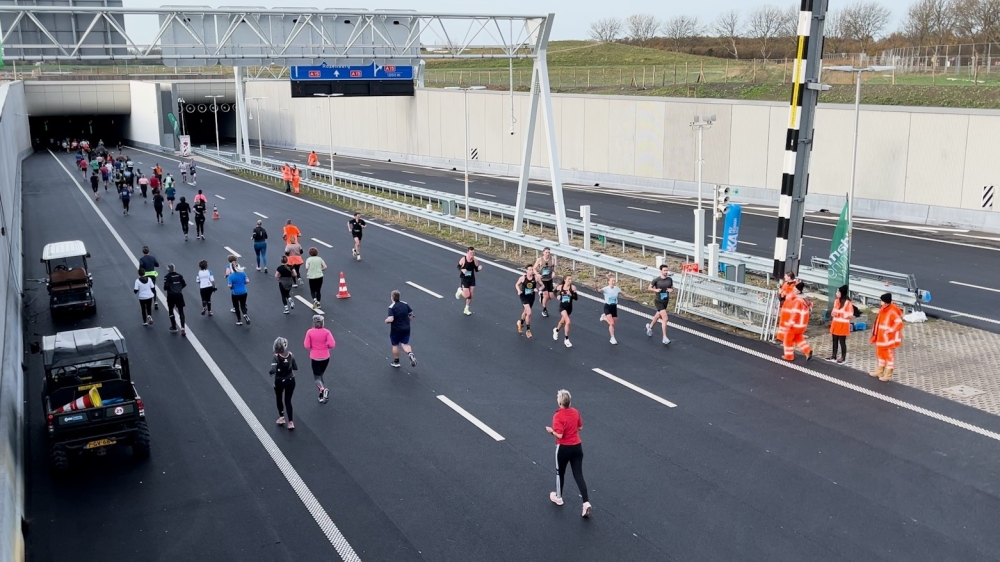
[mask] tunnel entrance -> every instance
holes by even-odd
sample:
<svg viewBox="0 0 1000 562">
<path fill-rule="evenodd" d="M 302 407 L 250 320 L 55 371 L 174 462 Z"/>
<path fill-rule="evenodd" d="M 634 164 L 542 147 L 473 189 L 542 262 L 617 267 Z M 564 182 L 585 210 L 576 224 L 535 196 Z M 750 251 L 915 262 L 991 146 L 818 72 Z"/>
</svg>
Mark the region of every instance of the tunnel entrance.
<svg viewBox="0 0 1000 562">
<path fill-rule="evenodd" d="M 70 115 L 72 116 L 29 116 L 29 124 L 32 141 L 36 150 L 49 146 L 50 140 L 57 143 L 66 138 L 79 140 L 86 139 L 90 141 L 92 146 L 96 147 L 99 141 L 103 140 L 106 146 L 115 146 L 120 141 L 125 141 L 125 125 L 128 119 L 128 115 L 114 115 L 92 116 Z"/>
<path fill-rule="evenodd" d="M 201 112 L 195 111 L 183 113 L 185 131 L 191 138 L 192 146 L 205 145 L 214 148 L 216 139 L 215 126 L 215 115 L 210 111 Z M 220 111 L 218 113 L 218 122 L 220 143 L 235 142 L 236 119 L 234 111 Z"/>
</svg>

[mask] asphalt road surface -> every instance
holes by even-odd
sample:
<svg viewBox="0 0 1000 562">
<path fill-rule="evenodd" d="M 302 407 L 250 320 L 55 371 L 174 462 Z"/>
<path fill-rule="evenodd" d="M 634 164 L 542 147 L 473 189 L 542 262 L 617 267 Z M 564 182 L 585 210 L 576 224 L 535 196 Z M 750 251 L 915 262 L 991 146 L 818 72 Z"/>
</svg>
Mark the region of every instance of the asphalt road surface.
<svg viewBox="0 0 1000 562">
<path fill-rule="evenodd" d="M 473 316 L 464 317 L 454 295 L 458 249 L 369 220 L 361 263 L 351 259 L 346 214 L 201 168 L 199 183 L 223 218 L 207 223 L 206 241 L 184 241 L 176 214 L 157 226 L 151 205 L 136 197 L 127 218 L 111 191 L 93 206 L 65 156 L 41 153 L 24 161 L 25 260 L 29 279 L 44 276 L 37 258 L 46 242 L 81 238 L 90 252 L 99 315 L 54 327 L 48 318 L 43 285 L 28 286 L 30 341 L 60 329 L 116 324 L 126 336 L 136 384 L 146 403 L 153 458 L 136 464 L 125 451 L 79 461 L 67 477 L 50 477 L 38 397 L 42 374 L 37 355 L 29 360 L 28 409 L 29 461 L 29 560 L 102 559 L 336 560 L 347 542 L 360 560 L 846 560 L 997 560 L 1000 546 L 994 523 L 1000 515 L 1000 422 L 988 414 L 824 363 L 790 367 L 773 360 L 779 349 L 682 322 L 673 326 L 669 348 L 645 336 L 640 316 L 623 311 L 616 346 L 609 345 L 598 302 L 583 297 L 575 306 L 572 350 L 549 338 L 556 319 L 534 316 L 535 339 L 520 338 L 513 327 L 520 310 L 512 290 L 516 277 L 504 264 L 489 262 L 479 276 Z M 322 310 L 338 343 L 327 376 L 331 403 L 318 404 L 301 341 L 312 316 L 302 303 L 284 316 L 275 280 L 254 270 L 250 231 L 262 214 L 270 236 L 269 266 L 278 262 L 281 224 L 291 217 L 328 263 Z M 567 482 L 563 508 L 547 501 L 554 482 L 552 439 L 546 434 L 559 388 L 569 388 L 584 419 L 585 472 L 595 513 L 583 521 L 575 483 Z M 136 271 L 131 256 L 148 244 L 162 266 L 173 262 L 187 278 L 189 339 L 168 332 L 162 306 L 152 327 L 143 327 L 131 287 Z M 228 253 L 238 252 L 249 275 L 250 326 L 236 326 L 224 288 L 214 297 L 215 316 L 200 316 L 193 281 L 199 259 L 207 259 L 220 281 Z M 289 338 L 299 363 L 294 432 L 278 427 L 268 368 L 271 343 L 278 334 Z M 419 366 L 391 369 L 385 317 L 392 289 L 399 289 L 415 311 L 413 343 Z M 352 299 L 335 300 L 338 272 L 344 271 Z M 192 198 L 196 188 L 181 185 L 178 194 Z"/>
</svg>

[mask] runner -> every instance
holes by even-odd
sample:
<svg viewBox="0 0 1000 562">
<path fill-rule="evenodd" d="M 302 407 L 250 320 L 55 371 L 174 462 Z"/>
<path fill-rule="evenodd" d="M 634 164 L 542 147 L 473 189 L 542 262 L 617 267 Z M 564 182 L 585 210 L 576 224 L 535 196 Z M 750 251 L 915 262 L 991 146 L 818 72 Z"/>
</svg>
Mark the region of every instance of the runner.
<svg viewBox="0 0 1000 562">
<path fill-rule="evenodd" d="M 571 325 L 571 318 L 573 302 L 578 299 L 578 294 L 575 286 L 572 282 L 572 276 L 565 276 L 561 284 L 555 287 L 555 295 L 558 300 L 560 309 L 560 320 L 553 332 L 553 340 L 558 341 L 559 330 L 564 327 L 564 345 L 568 348 L 572 347 L 569 336 Z"/>
<path fill-rule="evenodd" d="M 588 489 L 583 476 L 582 467 L 583 456 L 582 443 L 578 433 L 583 429 L 582 418 L 577 410 L 571 407 L 572 398 L 568 390 L 560 390 L 557 394 L 557 401 L 559 408 L 553 417 L 552 426 L 546 427 L 546 431 L 556 438 L 556 490 L 550 493 L 550 501 L 559 506 L 564 504 L 563 496 L 566 468 L 569 464 L 583 501 L 582 508 L 582 517 L 589 517 L 593 508 L 589 502 Z"/>
<path fill-rule="evenodd" d="M 287 338 L 279 337 L 274 340 L 273 347 L 274 353 L 269 373 L 275 377 L 274 388 L 279 417 L 276 421 L 276 425 L 285 425 L 287 412 L 287 427 L 290 431 L 294 429 L 292 398 L 295 387 L 294 371 L 298 370 L 296 360 L 289 350 Z"/>
<path fill-rule="evenodd" d="M 654 300 L 656 311 L 650 324 L 646 325 L 646 335 L 652 337 L 653 333 L 652 330 L 658 320 L 662 323 L 662 344 L 667 345 L 671 342 L 667 336 L 668 313 L 667 309 L 669 302 L 670 295 L 673 291 L 673 282 L 669 275 L 667 263 L 660 266 L 660 276 L 652 280 L 647 290 L 652 293 L 656 293 Z"/>
<path fill-rule="evenodd" d="M 233 306 L 232 310 L 236 313 L 237 321 L 236 323 L 239 327 L 245 323 L 250 326 L 250 318 L 248 315 L 246 307 L 247 295 L 247 286 L 249 283 L 249 279 L 245 272 L 237 266 L 227 277 L 227 284 L 231 291 L 231 295 Z"/>
<path fill-rule="evenodd" d="M 132 169 L 127 168 L 122 171 L 123 181 L 123 186 L 126 185 L 131 188 L 134 188 L 135 180 L 135 175 Z"/>
<path fill-rule="evenodd" d="M 363 229 L 366 228 L 366 222 L 360 218 L 360 213 L 356 212 L 353 218 L 348 223 L 348 228 L 351 233 L 354 240 L 354 247 L 352 251 L 352 255 L 355 256 L 357 261 L 361 261 L 360 249 L 361 241 L 363 234 Z"/>
<path fill-rule="evenodd" d="M 143 246 L 142 251 L 142 255 L 139 259 L 139 266 L 145 270 L 147 276 L 151 278 L 154 281 L 152 289 L 155 297 L 156 289 L 155 281 L 159 275 L 156 269 L 159 265 L 157 259 L 151 255 L 148 246 Z M 158 301 L 154 299 L 154 309 L 158 310 Z"/>
<path fill-rule="evenodd" d="M 483 269 L 475 255 L 475 248 L 471 246 L 467 249 L 467 254 L 460 259 L 458 263 L 458 268 L 460 271 L 460 286 L 456 292 L 455 299 L 461 299 L 464 295 L 466 302 L 463 314 L 467 316 L 472 314 L 470 309 L 474 294 L 475 283 L 475 273 Z"/>
<path fill-rule="evenodd" d="M 99 188 L 100 178 L 96 171 L 91 174 L 90 179 L 90 183 L 94 194 L 95 200 L 100 200 L 99 192 Z"/>
<path fill-rule="evenodd" d="M 142 174 L 140 169 L 138 173 L 138 182 L 141 193 L 144 200 L 144 204 L 148 202 L 147 198 L 147 194 L 149 183 L 149 179 Z"/>
<path fill-rule="evenodd" d="M 290 292 L 297 278 L 295 270 L 288 264 L 288 256 L 282 256 L 281 263 L 276 270 L 275 276 L 278 280 L 279 291 L 281 296 L 284 309 L 284 314 L 289 314 L 290 310 L 294 309 L 294 300 L 290 297 Z"/>
<path fill-rule="evenodd" d="M 205 259 L 199 262 L 199 271 L 196 278 L 199 288 L 202 306 L 201 315 L 213 315 L 211 299 L 213 294 L 217 289 L 216 282 L 212 271 L 208 269 L 208 263 Z"/>
<path fill-rule="evenodd" d="M 615 327 L 617 320 L 617 304 L 619 295 L 621 290 L 616 285 L 616 279 L 615 274 L 608 274 L 608 285 L 602 291 L 604 298 L 604 303 L 603 312 L 600 317 L 600 321 L 607 322 L 610 336 L 610 344 L 617 345 L 615 334 Z"/>
<path fill-rule="evenodd" d="M 292 220 L 288 219 L 285 226 L 283 228 L 283 240 L 288 244 L 294 243 L 292 239 L 296 241 L 301 238 L 301 232 L 298 227 L 292 224 Z"/>
<path fill-rule="evenodd" d="M 261 271 L 263 265 L 263 272 L 267 274 L 267 232 L 262 226 L 262 221 L 258 220 L 255 227 L 252 232 L 252 238 L 256 261 L 256 270 Z M 283 259 L 282 263 L 286 263 Z"/>
<path fill-rule="evenodd" d="M 194 212 L 195 210 L 194 220 L 196 228 L 196 238 L 205 241 L 204 231 L 207 209 L 207 201 L 200 189 L 199 192 L 195 197 Z"/>
<path fill-rule="evenodd" d="M 318 249 L 312 246 L 309 250 L 309 258 L 306 259 L 305 264 L 307 271 L 307 277 L 314 310 L 320 308 L 321 302 L 321 291 L 323 282 L 324 270 L 328 268 L 324 260 L 318 256 Z"/>
<path fill-rule="evenodd" d="M 154 196 L 160 192 L 161 185 L 162 185 L 161 181 L 158 177 L 154 175 L 154 176 L 149 178 L 149 186 L 151 190 L 151 194 Z"/>
<path fill-rule="evenodd" d="M 123 205 L 123 215 L 125 216 L 129 215 L 129 207 L 132 193 L 131 188 L 127 185 L 123 185 L 119 195 Z"/>
<path fill-rule="evenodd" d="M 155 291 L 154 293 L 155 282 L 145 274 L 147 273 L 143 268 L 138 268 L 138 278 L 134 283 L 134 292 L 137 296 L 140 304 L 143 321 L 143 326 L 149 326 L 153 324 L 153 319 L 151 314 L 153 301 L 155 300 Z"/>
<path fill-rule="evenodd" d="M 163 195 L 158 191 L 160 190 L 155 190 L 153 197 L 154 210 L 158 224 L 164 224 L 163 217 L 163 209 L 164 199 Z"/>
<path fill-rule="evenodd" d="M 175 189 L 172 180 L 164 190 L 166 195 L 167 202 L 172 214 L 174 213 Z M 168 177 L 169 181 L 173 179 Z"/>
<path fill-rule="evenodd" d="M 162 167 L 157 163 L 156 163 L 153 169 L 154 174 L 154 178 L 155 178 L 160 182 L 162 182 L 163 178 L 163 174 Z"/>
<path fill-rule="evenodd" d="M 313 327 L 306 332 L 303 345 L 309 352 L 314 379 L 318 392 L 318 401 L 324 404 L 328 402 L 329 390 L 325 385 L 323 377 L 330 361 L 330 350 L 336 347 L 336 342 L 331 332 L 324 327 L 324 316 L 316 314 L 312 318 Z"/>
<path fill-rule="evenodd" d="M 88 176 L 89 169 L 89 165 L 86 158 L 80 154 L 78 154 L 77 164 L 79 169 L 82 173 L 85 180 Z"/>
<path fill-rule="evenodd" d="M 195 162 L 192 158 L 189 164 L 189 170 L 191 181 L 191 186 L 197 186 L 197 181 L 196 179 L 197 171 Z"/>
<path fill-rule="evenodd" d="M 181 274 L 177 273 L 173 263 L 167 265 L 169 272 L 165 275 L 163 283 L 166 294 L 169 317 L 171 323 L 170 330 L 172 333 L 178 331 L 177 317 L 179 319 L 180 336 L 186 336 L 186 324 L 184 310 L 185 304 L 182 291 L 186 286 L 186 282 Z"/>
<path fill-rule="evenodd" d="M 551 254 L 550 248 L 546 247 L 542 250 L 542 255 L 536 259 L 534 266 L 534 270 L 540 274 L 543 287 L 541 298 L 542 310 L 542 317 L 548 317 L 547 303 L 554 298 L 553 291 L 553 275 L 556 265 L 556 257 Z"/>
<path fill-rule="evenodd" d="M 285 248 L 285 256 L 287 259 L 287 263 L 293 270 L 295 274 L 295 280 L 293 283 L 292 288 L 296 288 L 301 280 L 301 274 L 300 270 L 301 266 L 304 262 L 302 257 L 303 253 L 303 249 L 293 237 L 293 243 L 287 244 Z"/>
<path fill-rule="evenodd" d="M 184 161 L 180 161 L 178 165 L 182 180 L 183 183 L 186 184 L 188 183 L 187 174 L 188 176 L 188 164 Z"/>
<path fill-rule="evenodd" d="M 117 167 L 114 172 L 113 181 L 116 187 L 116 192 L 120 194 L 123 187 L 126 184 L 122 170 Z"/>
<path fill-rule="evenodd" d="M 521 315 L 516 323 L 518 334 L 524 334 L 529 340 L 532 336 L 530 324 L 531 320 L 531 310 L 535 301 L 537 292 L 540 285 L 540 280 L 535 271 L 534 265 L 530 264 L 526 266 L 525 273 L 517 281 L 515 285 L 515 290 L 519 297 L 522 308 Z"/>
<path fill-rule="evenodd" d="M 106 192 L 108 188 L 108 184 L 111 174 L 111 170 L 113 167 L 109 165 L 111 164 L 107 164 L 101 168 L 101 179 L 104 186 Z"/>
<path fill-rule="evenodd" d="M 191 207 L 186 201 L 186 197 L 181 196 L 180 200 L 176 207 L 176 210 L 179 216 L 185 241 L 188 240 Z"/>
<path fill-rule="evenodd" d="M 391 302 L 385 323 L 390 325 L 390 340 L 393 358 L 391 366 L 395 368 L 400 368 L 399 353 L 400 346 L 406 352 L 410 361 L 411 367 L 416 367 L 416 360 L 409 343 L 410 337 L 411 321 L 414 315 L 412 310 L 406 302 L 399 300 L 401 296 L 399 290 L 392 290 L 391 295 Z"/>
</svg>

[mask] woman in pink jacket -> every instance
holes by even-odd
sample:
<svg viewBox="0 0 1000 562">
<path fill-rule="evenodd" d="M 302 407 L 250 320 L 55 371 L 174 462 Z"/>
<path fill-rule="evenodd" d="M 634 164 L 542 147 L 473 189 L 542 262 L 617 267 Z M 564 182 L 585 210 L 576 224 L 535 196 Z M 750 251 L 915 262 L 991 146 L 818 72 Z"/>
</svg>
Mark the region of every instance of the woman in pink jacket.
<svg viewBox="0 0 1000 562">
<path fill-rule="evenodd" d="M 303 345 L 309 352 L 314 379 L 318 389 L 318 402 L 327 404 L 329 391 L 324 382 L 323 377 L 330 360 L 330 350 L 336 347 L 336 343 L 331 332 L 324 327 L 324 317 L 320 315 L 313 315 L 313 327 L 306 332 Z"/>
</svg>

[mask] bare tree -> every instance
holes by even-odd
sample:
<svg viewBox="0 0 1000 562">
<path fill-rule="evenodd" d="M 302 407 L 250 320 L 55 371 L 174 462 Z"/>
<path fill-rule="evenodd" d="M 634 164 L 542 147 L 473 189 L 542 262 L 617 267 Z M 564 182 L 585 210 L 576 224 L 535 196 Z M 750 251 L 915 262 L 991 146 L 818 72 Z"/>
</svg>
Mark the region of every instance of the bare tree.
<svg viewBox="0 0 1000 562">
<path fill-rule="evenodd" d="M 939 44 L 943 42 L 954 32 L 955 23 L 955 12 L 952 0 L 918 0 L 909 7 L 902 29 L 903 33 L 916 45 Z"/>
<path fill-rule="evenodd" d="M 625 19 L 625 25 L 629 39 L 641 44 L 645 44 L 651 39 L 660 31 L 662 24 L 657 18 L 649 14 L 634 14 Z"/>
<path fill-rule="evenodd" d="M 664 27 L 664 33 L 667 38 L 670 39 L 674 50 L 677 51 L 686 44 L 689 39 L 696 36 L 701 33 L 702 27 L 697 17 L 693 17 L 684 15 L 679 15 L 668 20 Z"/>
<path fill-rule="evenodd" d="M 843 21 L 843 9 L 828 12 L 824 24 L 824 37 L 825 45 L 824 50 L 833 53 L 842 53 L 844 45 L 846 40 Z"/>
<path fill-rule="evenodd" d="M 880 37 L 891 19 L 892 15 L 890 10 L 875 0 L 860 0 L 843 9 L 842 22 L 847 37 L 858 42 L 862 51 L 867 53 L 872 44 Z"/>
<path fill-rule="evenodd" d="M 734 58 L 739 59 L 738 42 L 743 33 L 743 22 L 740 14 L 738 10 L 733 9 L 720 14 L 716 20 L 714 26 L 714 30 L 720 41 L 729 54 Z"/>
<path fill-rule="evenodd" d="M 956 31 L 963 36 L 975 42 L 993 42 L 1000 39 L 1000 0 L 955 0 L 953 4 L 955 16 Z"/>
<path fill-rule="evenodd" d="M 782 10 L 772 5 L 767 5 L 753 9 L 748 16 L 747 27 L 748 36 L 757 42 L 757 50 L 764 59 L 769 59 L 776 38 L 782 36 L 787 26 L 785 14 Z"/>
<path fill-rule="evenodd" d="M 608 43 L 616 41 L 620 37 L 623 27 L 621 20 L 615 17 L 607 17 L 598 20 L 590 24 L 589 34 L 590 38 L 596 41 Z"/>
</svg>

